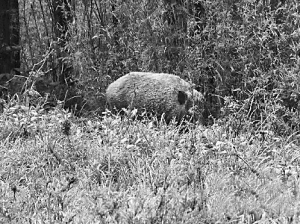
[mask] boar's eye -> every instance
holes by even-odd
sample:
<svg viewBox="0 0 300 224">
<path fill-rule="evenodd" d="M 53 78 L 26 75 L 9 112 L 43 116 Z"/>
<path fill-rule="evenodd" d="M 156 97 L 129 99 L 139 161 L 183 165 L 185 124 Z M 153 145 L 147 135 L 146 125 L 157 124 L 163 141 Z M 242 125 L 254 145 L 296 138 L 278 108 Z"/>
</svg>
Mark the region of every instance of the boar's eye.
<svg viewBox="0 0 300 224">
<path fill-rule="evenodd" d="M 183 91 L 178 91 L 178 101 L 180 105 L 186 104 L 185 103 L 187 99 L 187 94 Z"/>
</svg>

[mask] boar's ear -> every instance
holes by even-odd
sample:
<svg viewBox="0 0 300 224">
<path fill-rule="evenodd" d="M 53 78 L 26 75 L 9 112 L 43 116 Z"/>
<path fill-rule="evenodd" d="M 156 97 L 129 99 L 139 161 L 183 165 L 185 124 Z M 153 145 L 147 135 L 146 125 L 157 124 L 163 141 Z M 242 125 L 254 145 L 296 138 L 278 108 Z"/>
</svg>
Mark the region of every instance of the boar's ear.
<svg viewBox="0 0 300 224">
<path fill-rule="evenodd" d="M 178 101 L 180 105 L 186 104 L 185 103 L 186 101 L 188 96 L 187 95 L 184 91 L 178 91 Z"/>
</svg>

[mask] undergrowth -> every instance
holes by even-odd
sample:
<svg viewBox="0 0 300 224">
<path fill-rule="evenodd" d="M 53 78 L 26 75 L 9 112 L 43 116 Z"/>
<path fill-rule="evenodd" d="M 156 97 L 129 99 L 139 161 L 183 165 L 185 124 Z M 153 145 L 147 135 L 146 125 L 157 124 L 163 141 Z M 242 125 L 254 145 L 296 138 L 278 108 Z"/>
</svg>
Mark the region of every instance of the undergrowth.
<svg viewBox="0 0 300 224">
<path fill-rule="evenodd" d="M 182 134 L 175 125 L 166 126 L 162 122 L 155 125 L 150 121 L 136 121 L 107 113 L 103 118 L 76 118 L 66 111 L 56 108 L 48 112 L 29 107 L 5 108 L 0 117 L 1 126 L 0 135 L 0 197 L 1 201 L 0 221 L 6 223 L 173 223 L 299 223 L 299 145 L 293 138 L 281 137 L 271 132 L 242 132 L 237 135 L 228 131 L 225 125 L 214 124 L 210 127 L 197 126 Z"/>
</svg>

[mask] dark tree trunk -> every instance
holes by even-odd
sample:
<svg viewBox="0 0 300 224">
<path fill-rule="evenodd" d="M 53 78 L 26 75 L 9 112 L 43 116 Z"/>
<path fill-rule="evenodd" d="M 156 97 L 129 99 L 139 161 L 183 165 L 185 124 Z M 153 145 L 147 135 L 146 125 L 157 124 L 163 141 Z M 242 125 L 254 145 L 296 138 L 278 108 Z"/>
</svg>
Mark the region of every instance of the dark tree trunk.
<svg viewBox="0 0 300 224">
<path fill-rule="evenodd" d="M 20 67 L 20 52 L 19 39 L 20 41 L 19 31 L 20 27 L 19 22 L 19 15 L 18 0 L 0 0 L 0 73 L 11 73 L 12 70 L 18 71 Z"/>
<path fill-rule="evenodd" d="M 70 84 L 71 75 L 73 72 L 73 68 L 71 62 L 67 60 L 69 53 L 66 46 L 70 38 L 70 33 L 68 28 L 70 23 L 72 23 L 73 19 L 71 8 L 72 4 L 72 0 L 53 0 L 52 3 L 53 10 L 52 15 L 53 15 L 54 31 L 56 37 L 57 45 L 57 49 L 58 66 L 53 77 L 53 81 L 58 81 L 62 84 Z"/>
<path fill-rule="evenodd" d="M 71 60 L 70 59 L 70 53 L 67 45 L 70 40 L 71 36 L 69 28 L 70 24 L 72 24 L 74 18 L 72 10 L 73 5 L 73 11 L 75 6 L 72 0 L 52 0 L 52 15 L 53 25 L 57 46 L 56 51 L 58 63 L 53 76 L 53 81 L 60 84 L 56 86 L 54 93 L 58 99 L 64 101 L 64 108 L 72 110 L 76 115 L 80 114 L 82 109 L 85 105 L 85 102 L 83 98 L 77 91 L 75 83 L 72 79 L 74 76 L 74 68 Z"/>
<path fill-rule="evenodd" d="M 114 40 L 114 45 L 118 47 L 119 45 L 119 35 L 118 26 L 119 22 L 118 18 L 117 18 L 115 13 L 116 7 L 116 3 L 111 3 L 112 13 L 112 23 L 114 28 L 114 32 L 113 36 Z"/>
</svg>

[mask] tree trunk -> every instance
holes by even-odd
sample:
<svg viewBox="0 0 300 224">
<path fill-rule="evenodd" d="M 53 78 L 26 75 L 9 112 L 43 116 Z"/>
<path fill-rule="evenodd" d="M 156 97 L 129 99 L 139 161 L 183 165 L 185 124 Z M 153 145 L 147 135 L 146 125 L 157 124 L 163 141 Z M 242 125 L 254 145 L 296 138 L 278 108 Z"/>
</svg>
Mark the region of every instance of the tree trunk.
<svg viewBox="0 0 300 224">
<path fill-rule="evenodd" d="M 18 71 L 20 67 L 20 49 L 19 42 L 20 38 L 19 31 L 20 27 L 19 22 L 19 15 L 18 0 L 0 0 L 0 73 L 11 73 L 12 70 Z"/>
<path fill-rule="evenodd" d="M 58 81 L 62 84 L 70 84 L 71 75 L 73 71 L 72 63 L 65 59 L 69 58 L 69 53 L 66 46 L 70 38 L 70 33 L 68 29 L 68 25 L 72 22 L 73 18 L 71 8 L 72 4 L 72 0 L 53 0 L 52 2 L 53 12 L 52 12 L 54 24 L 54 32 L 56 37 L 57 45 L 57 49 L 58 66 L 53 77 L 53 81 Z"/>
<path fill-rule="evenodd" d="M 114 29 L 113 37 L 114 41 L 114 44 L 117 48 L 119 45 L 119 33 L 118 28 L 119 22 L 118 18 L 117 18 L 115 13 L 116 9 L 116 3 L 112 2 L 111 4 L 112 14 L 112 22 Z"/>
</svg>

